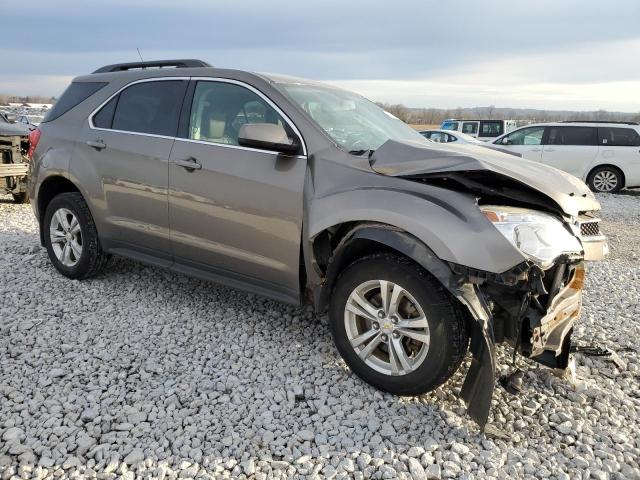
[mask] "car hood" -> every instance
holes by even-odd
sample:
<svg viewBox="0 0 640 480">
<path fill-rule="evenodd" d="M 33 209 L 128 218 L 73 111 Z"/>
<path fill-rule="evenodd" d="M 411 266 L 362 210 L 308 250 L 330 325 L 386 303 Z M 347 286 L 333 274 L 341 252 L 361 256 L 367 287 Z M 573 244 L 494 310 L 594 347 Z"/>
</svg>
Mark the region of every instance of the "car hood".
<svg viewBox="0 0 640 480">
<path fill-rule="evenodd" d="M 390 140 L 374 151 L 370 158 L 371 167 L 377 173 L 389 176 L 406 177 L 428 181 L 432 179 L 436 182 L 449 179 L 468 190 L 495 196 L 506 196 L 519 201 L 519 190 L 531 203 L 540 204 L 541 197 L 551 200 L 556 208 L 569 215 L 576 216 L 581 212 L 599 210 L 601 206 L 584 182 L 567 173 L 549 166 L 519 158 L 489 149 L 472 145 L 447 145 L 437 144 L 431 145 L 415 142 L 399 142 Z"/>
<path fill-rule="evenodd" d="M 0 136 L 29 136 L 29 128 L 13 123 L 0 122 Z"/>
</svg>

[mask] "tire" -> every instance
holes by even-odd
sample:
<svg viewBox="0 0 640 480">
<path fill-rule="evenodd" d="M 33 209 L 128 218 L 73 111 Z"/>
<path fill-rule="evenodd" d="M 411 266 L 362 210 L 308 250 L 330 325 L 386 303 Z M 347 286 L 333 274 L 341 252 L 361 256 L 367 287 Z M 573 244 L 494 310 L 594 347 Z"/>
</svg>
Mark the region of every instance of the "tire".
<svg viewBox="0 0 640 480">
<path fill-rule="evenodd" d="M 96 275 L 103 269 L 107 262 L 108 256 L 101 248 L 96 227 L 88 207 L 80 193 L 73 192 L 59 194 L 50 202 L 46 210 L 42 226 L 44 233 L 45 246 L 50 259 L 57 270 L 66 277 L 74 279 L 85 279 Z M 77 219 L 77 226 L 69 230 L 64 229 L 59 214 L 74 225 L 72 218 Z M 67 262 L 65 260 L 64 245 L 69 245 Z M 63 242 L 52 240 L 52 235 L 59 239 L 66 238 Z M 60 250 L 63 250 L 61 259 L 60 256 Z M 75 249 L 71 247 L 75 244 Z"/>
<path fill-rule="evenodd" d="M 592 191 L 600 193 L 618 193 L 624 185 L 624 179 L 622 173 L 617 168 L 608 166 L 603 166 L 595 169 L 589 174 L 588 180 L 588 184 Z"/>
<path fill-rule="evenodd" d="M 20 204 L 24 204 L 29 203 L 29 197 L 27 192 L 20 192 L 18 193 L 12 193 L 13 199 L 15 203 Z"/>
<path fill-rule="evenodd" d="M 416 264 L 402 257 L 390 254 L 375 254 L 357 260 L 340 273 L 333 290 L 329 310 L 330 327 L 334 342 L 339 352 L 352 371 L 364 381 L 381 390 L 397 395 L 420 395 L 436 388 L 453 375 L 464 358 L 468 345 L 468 336 L 462 311 L 442 285 Z M 369 306 L 381 307 L 380 303 L 382 288 L 375 285 L 379 279 L 393 284 L 387 288 L 393 301 L 394 284 L 405 290 L 409 295 L 402 294 L 399 311 L 405 312 L 395 319 L 390 314 L 393 308 L 385 309 L 387 317 L 379 320 L 377 329 L 370 327 L 372 315 L 359 315 L 352 311 L 353 300 L 352 293 L 358 291 L 361 298 L 370 301 Z M 411 365 L 401 363 L 399 354 L 395 354 L 396 362 L 392 361 L 389 345 L 396 345 L 395 353 L 400 347 Z M 354 338 L 361 339 L 363 334 L 376 336 L 355 348 L 351 343 Z M 367 348 L 377 339 L 382 339 L 371 355 L 366 357 Z M 427 329 L 399 327 L 409 325 L 428 325 Z M 423 340 L 417 340 L 403 335 L 408 331 L 414 336 Z M 427 320 L 417 320 L 423 313 Z M 428 334 L 428 345 L 424 340 Z"/>
</svg>

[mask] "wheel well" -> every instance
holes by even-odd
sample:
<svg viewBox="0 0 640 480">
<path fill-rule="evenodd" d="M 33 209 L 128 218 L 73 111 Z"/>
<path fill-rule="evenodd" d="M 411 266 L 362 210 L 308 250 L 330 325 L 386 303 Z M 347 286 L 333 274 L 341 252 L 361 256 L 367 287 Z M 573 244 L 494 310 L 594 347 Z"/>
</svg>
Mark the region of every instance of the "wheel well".
<svg viewBox="0 0 640 480">
<path fill-rule="evenodd" d="M 587 182 L 591 182 L 591 177 L 594 173 L 597 170 L 603 167 L 607 167 L 612 169 L 616 171 L 621 175 L 622 179 L 622 184 L 621 188 L 625 188 L 624 187 L 626 183 L 626 179 L 623 171 L 618 167 L 614 165 L 608 164 L 600 164 L 591 169 L 587 176 Z"/>
<path fill-rule="evenodd" d="M 416 238 L 405 232 L 390 225 L 362 222 L 355 222 L 332 227 L 322 232 L 313 239 L 313 252 L 315 262 L 321 271 L 324 279 L 316 306 L 319 311 L 323 311 L 328 303 L 335 281 L 343 269 L 359 258 L 376 253 L 390 253 L 406 259 L 417 265 L 436 281 L 443 285 L 448 294 L 452 297 L 456 306 L 465 316 L 466 327 L 470 330 L 472 322 L 469 312 L 455 296 L 448 287 L 451 270 L 425 245 Z M 374 238 L 358 237 L 356 232 L 360 229 L 373 229 L 388 233 L 397 239 L 403 238 L 400 243 L 385 243 L 384 237 Z M 394 244 L 399 248 L 394 248 Z"/>
<path fill-rule="evenodd" d="M 45 180 L 38 191 L 37 201 L 39 221 L 42 223 L 46 209 L 53 198 L 62 193 L 71 192 L 79 192 L 78 188 L 69 180 L 61 176 L 54 176 Z"/>
</svg>

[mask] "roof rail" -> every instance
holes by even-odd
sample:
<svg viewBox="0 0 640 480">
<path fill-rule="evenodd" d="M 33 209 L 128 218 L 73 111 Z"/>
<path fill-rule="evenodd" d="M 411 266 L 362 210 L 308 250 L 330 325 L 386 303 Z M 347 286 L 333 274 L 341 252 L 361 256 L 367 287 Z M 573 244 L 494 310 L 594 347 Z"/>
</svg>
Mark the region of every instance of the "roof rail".
<svg viewBox="0 0 640 480">
<path fill-rule="evenodd" d="M 587 120 L 563 120 L 565 121 L 561 121 L 561 123 L 591 123 L 614 124 L 636 125 L 640 125 L 640 123 L 631 121 L 609 121 Z"/>
<path fill-rule="evenodd" d="M 211 67 L 211 65 L 201 60 L 193 59 L 178 59 L 174 60 L 162 60 L 156 61 L 136 62 L 115 64 L 104 66 L 91 73 L 101 73 L 127 71 L 136 69 L 159 68 L 181 68 L 204 67 Z"/>
</svg>

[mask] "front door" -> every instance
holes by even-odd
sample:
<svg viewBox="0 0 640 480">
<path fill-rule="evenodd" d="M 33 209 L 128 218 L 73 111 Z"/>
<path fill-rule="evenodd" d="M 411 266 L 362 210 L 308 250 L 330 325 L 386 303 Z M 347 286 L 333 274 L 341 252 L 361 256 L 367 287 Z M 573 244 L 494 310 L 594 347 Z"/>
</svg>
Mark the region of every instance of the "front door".
<svg viewBox="0 0 640 480">
<path fill-rule="evenodd" d="M 240 287 L 249 285 L 268 294 L 291 300 L 298 300 L 300 249 L 303 208 L 303 187 L 306 168 L 306 157 L 299 155 L 284 155 L 272 151 L 243 147 L 238 144 L 238 132 L 244 123 L 279 123 L 289 129 L 288 121 L 276 110 L 271 102 L 250 87 L 231 81 L 196 81 L 188 115 L 188 129 L 181 138 L 177 139 L 170 157 L 169 170 L 169 217 L 176 268 L 205 270 L 216 276 L 223 276 L 226 282 Z"/>
<path fill-rule="evenodd" d="M 541 161 L 542 153 L 542 143 L 545 131 L 545 127 L 527 127 L 515 131 L 500 140 L 496 143 L 510 150 L 521 154 L 523 158 L 535 161 Z"/>
<path fill-rule="evenodd" d="M 71 171 L 80 178 L 80 185 L 94 185 L 90 194 L 96 197 L 91 201 L 94 208 L 99 210 L 94 217 L 100 222 L 98 226 L 105 248 L 126 254 L 132 250 L 144 254 L 171 259 L 168 216 L 168 160 L 177 131 L 180 110 L 188 81 L 184 80 L 141 81 L 124 89 L 105 104 L 89 121 L 82 131 L 78 140 Z"/>
</svg>

